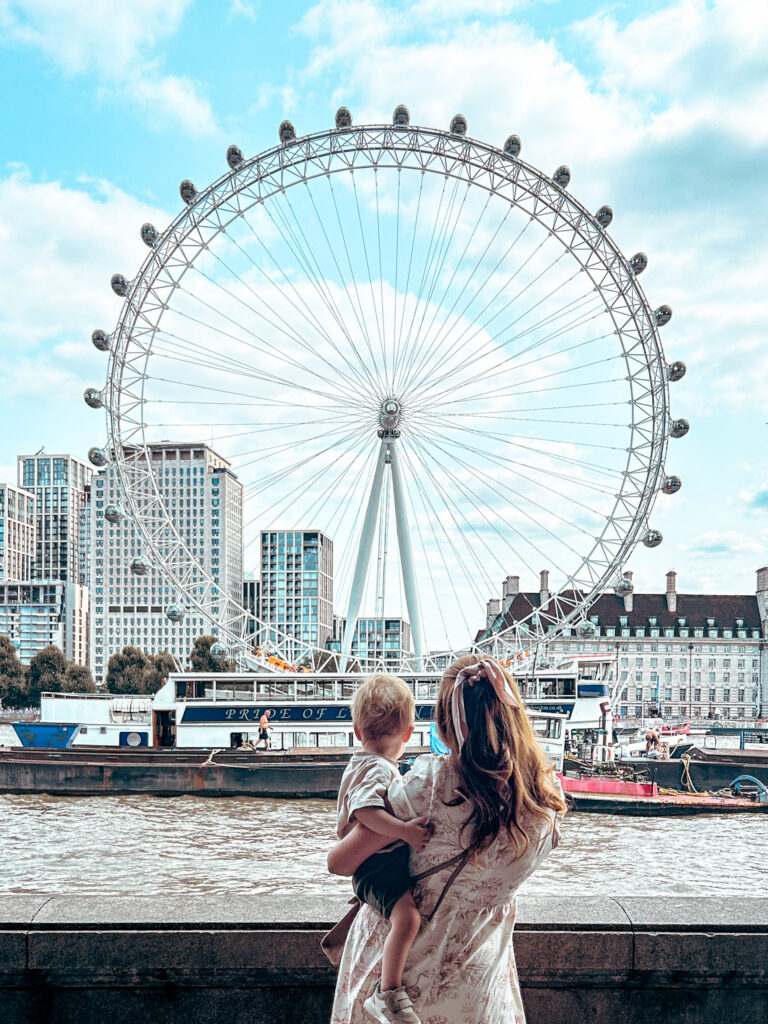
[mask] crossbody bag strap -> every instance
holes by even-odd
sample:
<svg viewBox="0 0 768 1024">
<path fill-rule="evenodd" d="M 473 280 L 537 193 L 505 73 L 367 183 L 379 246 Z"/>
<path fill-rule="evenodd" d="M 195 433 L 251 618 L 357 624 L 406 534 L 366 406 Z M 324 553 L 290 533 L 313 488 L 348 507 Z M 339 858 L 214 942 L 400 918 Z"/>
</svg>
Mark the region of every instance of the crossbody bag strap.
<svg viewBox="0 0 768 1024">
<path fill-rule="evenodd" d="M 411 876 L 414 882 L 419 881 L 451 866 L 454 868 L 443 888 L 434 907 L 426 918 L 427 922 L 430 922 L 439 908 L 448 892 L 469 860 L 471 850 L 467 849 L 450 859 L 432 867 L 417 875 Z"/>
</svg>

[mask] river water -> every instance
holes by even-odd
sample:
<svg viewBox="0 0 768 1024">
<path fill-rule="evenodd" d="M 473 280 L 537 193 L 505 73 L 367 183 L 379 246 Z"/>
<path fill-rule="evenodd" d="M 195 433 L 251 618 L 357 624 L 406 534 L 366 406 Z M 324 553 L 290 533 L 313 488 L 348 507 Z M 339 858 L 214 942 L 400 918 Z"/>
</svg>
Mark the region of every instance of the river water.
<svg viewBox="0 0 768 1024">
<path fill-rule="evenodd" d="M 349 882 L 326 875 L 325 858 L 334 838 L 335 808 L 331 801 L 228 798 L 126 796 L 81 798 L 0 794 L 0 893 L 178 894 L 288 893 L 309 896 L 325 893 L 347 893 Z M 540 870 L 525 883 L 522 893 L 548 895 L 755 895 L 768 860 L 768 820 L 761 816 L 702 816 L 688 819 L 618 818 L 609 815 L 573 814 L 564 821 L 561 844 Z M 0 724 L 0 744 L 10 742 L 9 729 Z"/>
</svg>

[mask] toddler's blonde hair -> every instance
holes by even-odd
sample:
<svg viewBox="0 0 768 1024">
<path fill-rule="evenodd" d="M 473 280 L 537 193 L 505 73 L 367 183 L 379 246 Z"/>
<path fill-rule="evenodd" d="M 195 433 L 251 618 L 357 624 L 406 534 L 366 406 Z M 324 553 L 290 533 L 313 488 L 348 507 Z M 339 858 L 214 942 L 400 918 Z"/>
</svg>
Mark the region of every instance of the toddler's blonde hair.
<svg viewBox="0 0 768 1024">
<path fill-rule="evenodd" d="M 353 723 L 366 738 L 375 739 L 390 735 L 403 735 L 414 722 L 415 714 L 415 704 L 413 696 L 407 685 L 400 679 L 394 676 L 382 673 L 376 673 L 369 677 L 354 693 L 351 704 Z"/>
</svg>

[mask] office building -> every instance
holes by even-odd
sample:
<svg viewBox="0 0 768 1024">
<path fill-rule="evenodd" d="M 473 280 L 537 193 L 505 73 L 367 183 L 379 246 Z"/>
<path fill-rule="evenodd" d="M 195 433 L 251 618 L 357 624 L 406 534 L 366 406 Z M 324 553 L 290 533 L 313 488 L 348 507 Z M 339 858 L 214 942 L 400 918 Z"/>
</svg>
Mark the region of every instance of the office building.
<svg viewBox="0 0 768 1024">
<path fill-rule="evenodd" d="M 412 654 L 411 634 L 409 622 L 401 618 L 385 617 L 359 617 L 352 641 L 350 656 L 353 661 L 357 661 L 365 671 L 382 670 L 396 671 L 404 658 Z M 340 652 L 346 626 L 346 617 L 334 616 L 334 631 L 330 649 Z"/>
<path fill-rule="evenodd" d="M 18 485 L 35 496 L 36 547 L 31 574 L 32 579 L 41 581 L 58 580 L 88 586 L 88 565 L 84 559 L 81 543 L 81 529 L 88 499 L 87 490 L 93 472 L 89 465 L 71 455 L 38 453 L 34 455 L 18 455 Z"/>
<path fill-rule="evenodd" d="M 243 588 L 242 601 L 243 607 L 248 613 L 245 625 L 245 632 L 247 636 L 255 637 L 257 629 L 257 620 L 259 613 L 260 587 L 260 581 L 251 574 L 246 574 L 243 584 Z"/>
<path fill-rule="evenodd" d="M 35 556 L 35 539 L 34 494 L 10 484 L 0 484 L 0 580 L 25 581 L 31 579 L 32 563 Z"/>
<path fill-rule="evenodd" d="M 261 573 L 260 618 L 268 625 L 259 639 L 260 645 L 269 649 L 279 646 L 283 654 L 289 661 L 296 662 L 305 659 L 307 648 L 327 647 L 333 635 L 333 541 L 318 530 L 261 531 Z M 296 641 L 281 639 L 277 630 Z"/>
<path fill-rule="evenodd" d="M 224 613 L 223 592 L 240 606 L 243 596 L 242 485 L 231 470 L 229 462 L 204 444 L 164 442 L 150 446 L 152 471 L 166 510 L 185 545 L 216 585 L 205 593 L 201 573 L 199 591 L 204 604 L 204 613 L 189 605 L 180 622 L 172 622 L 165 613 L 170 605 L 184 601 L 184 595 L 175 593 L 171 583 L 153 563 L 137 526 L 125 509 L 117 522 L 111 523 L 103 516 L 107 507 L 123 505 L 116 467 L 111 462 L 93 478 L 91 510 L 92 617 L 91 628 L 92 672 L 98 684 L 105 679 L 109 657 L 129 643 L 151 654 L 167 650 L 185 665 L 195 637 L 216 631 L 212 623 Z M 150 571 L 144 577 L 131 573 L 131 561 L 141 555 L 150 561 Z M 149 501 L 154 491 L 149 485 L 141 501 Z"/>
<path fill-rule="evenodd" d="M 88 619 L 88 590 L 79 584 L 57 581 L 37 582 L 2 581 L 0 585 L 0 634 L 6 634 L 17 649 L 20 660 L 27 665 L 34 654 L 51 644 L 60 647 L 67 658 L 87 665 Z"/>
<path fill-rule="evenodd" d="M 678 593 L 676 572 L 667 573 L 665 592 L 619 596 L 611 591 L 600 596 L 585 614 L 595 633 L 589 637 L 578 636 L 573 627 L 542 647 L 542 655 L 555 662 L 578 653 L 611 654 L 616 660 L 613 712 L 620 717 L 634 719 L 656 714 L 673 719 L 709 719 L 718 717 L 745 721 L 768 715 L 768 669 L 766 650 L 768 619 L 768 568 L 759 569 L 755 594 L 723 595 Z M 497 633 L 530 614 L 532 607 L 550 608 L 548 573 L 542 572 L 538 591 L 520 592 L 518 576 L 510 576 L 505 580 L 502 600 L 489 600 L 486 627 L 475 639 Z"/>
</svg>

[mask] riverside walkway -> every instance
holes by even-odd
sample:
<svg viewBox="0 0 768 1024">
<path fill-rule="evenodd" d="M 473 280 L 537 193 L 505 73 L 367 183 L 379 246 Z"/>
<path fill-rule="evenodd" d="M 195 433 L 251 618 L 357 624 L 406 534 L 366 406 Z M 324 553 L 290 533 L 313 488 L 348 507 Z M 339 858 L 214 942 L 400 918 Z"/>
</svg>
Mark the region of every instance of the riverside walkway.
<svg viewBox="0 0 768 1024">
<path fill-rule="evenodd" d="M 305 901 L 283 897 L 109 897 L 0 895 L 0 1020 L 5 1024 L 117 1024 L 143 1022 L 170 1024 L 326 1024 L 336 975 L 318 948 L 321 934 L 347 908 L 344 898 L 326 897 Z M 515 947 L 529 1024 L 582 1024 L 732 1024 L 768 1024 L 768 898 L 577 898 L 529 897 L 520 899 Z"/>
</svg>

